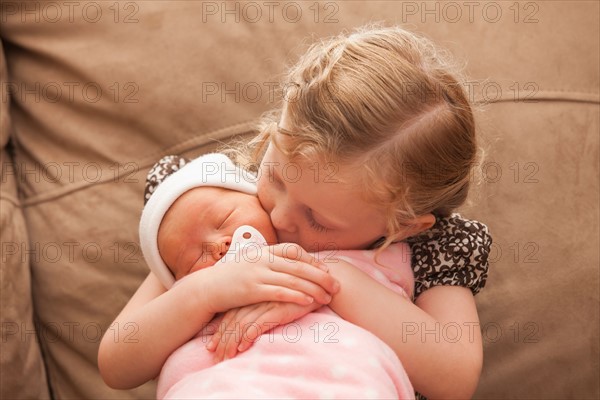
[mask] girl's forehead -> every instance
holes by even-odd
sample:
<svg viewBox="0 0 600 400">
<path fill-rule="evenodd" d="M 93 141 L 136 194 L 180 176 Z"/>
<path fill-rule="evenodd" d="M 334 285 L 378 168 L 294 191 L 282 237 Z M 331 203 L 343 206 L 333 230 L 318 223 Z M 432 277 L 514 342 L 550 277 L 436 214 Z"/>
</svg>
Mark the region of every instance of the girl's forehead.
<svg viewBox="0 0 600 400">
<path fill-rule="evenodd" d="M 333 161 L 333 157 L 327 154 L 326 149 L 316 144 L 318 142 L 323 142 L 323 139 L 318 137 L 319 135 L 315 133 L 309 133 L 300 131 L 289 123 L 284 112 L 279 123 L 273 123 L 273 128 L 269 133 L 269 144 L 274 146 L 280 151 L 290 157 L 302 157 L 310 159 L 316 159 Z"/>
<path fill-rule="evenodd" d="M 335 157 L 320 153 L 316 149 L 309 154 L 291 155 L 290 139 L 280 134 L 273 138 L 268 145 L 261 166 L 262 169 L 266 169 L 276 167 L 284 172 L 288 182 L 294 183 L 300 176 L 307 177 L 311 177 L 314 183 L 327 184 L 330 188 L 332 183 L 337 183 L 347 191 L 360 191 L 359 180 L 360 168 L 356 167 L 355 163 L 345 162 Z M 295 171 L 297 176 L 293 176 Z"/>
<path fill-rule="evenodd" d="M 304 206 L 336 222 L 340 226 L 352 226 L 356 222 L 364 223 L 365 218 L 372 218 L 381 214 L 379 210 L 370 202 L 366 202 L 362 192 L 357 184 L 358 179 L 354 178 L 355 169 L 332 161 L 328 162 L 319 159 L 311 160 L 300 157 L 296 159 L 290 159 L 275 146 L 269 145 L 263 161 L 261 175 L 268 179 L 270 184 L 277 184 L 278 180 L 284 185 L 288 196 L 296 203 Z"/>
</svg>

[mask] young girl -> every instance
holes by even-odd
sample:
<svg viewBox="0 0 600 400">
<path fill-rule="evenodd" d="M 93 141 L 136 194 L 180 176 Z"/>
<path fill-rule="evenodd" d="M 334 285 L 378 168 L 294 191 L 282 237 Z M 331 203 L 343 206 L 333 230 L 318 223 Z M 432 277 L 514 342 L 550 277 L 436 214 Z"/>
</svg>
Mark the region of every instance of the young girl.
<svg viewBox="0 0 600 400">
<path fill-rule="evenodd" d="M 338 248 L 357 248 L 384 247 L 395 241 L 407 241 L 411 246 L 416 284 L 414 303 L 368 285 L 360 284 L 356 270 L 330 268 L 330 273 L 339 280 L 342 288 L 329 305 L 342 317 L 374 333 L 392 347 L 402 362 L 415 389 L 429 398 L 468 398 L 475 392 L 482 364 L 482 345 L 477 312 L 473 296 L 485 285 L 491 239 L 484 224 L 465 220 L 452 212 L 465 202 L 478 156 L 474 117 L 466 94 L 444 57 L 430 41 L 399 28 L 374 28 L 368 27 L 312 46 L 286 76 L 283 107 L 264 119 L 260 135 L 252 142 L 254 166 L 260 161 L 259 199 L 270 216 L 280 242 L 293 242 L 312 252 L 334 242 Z M 259 318 L 260 311 L 252 311 L 252 316 L 239 319 L 245 322 Z"/>
<path fill-rule="evenodd" d="M 359 270 L 332 263 L 328 273 L 339 281 L 341 290 L 335 291 L 325 276 L 312 277 L 312 282 L 334 295 L 330 305 L 342 318 L 375 334 L 392 348 L 402 362 L 415 389 L 427 397 L 469 398 L 476 388 L 482 361 L 482 345 L 473 295 L 485 284 L 490 238 L 484 225 L 450 214 L 466 200 L 472 167 L 477 161 L 477 149 L 472 112 L 464 92 L 430 42 L 398 28 L 373 29 L 369 28 L 313 46 L 290 72 L 282 109 L 267 118 L 259 136 L 253 143 L 256 147 L 256 161 L 262 156 L 258 186 L 259 200 L 270 216 L 280 242 L 294 242 L 310 252 L 333 246 L 342 249 L 383 248 L 396 241 L 407 241 L 411 246 L 416 298 L 414 304 L 369 279 Z M 226 314 L 228 325 L 239 322 L 275 320 L 286 313 L 284 306 L 274 310 L 259 302 L 273 299 L 264 293 L 247 289 L 261 280 L 251 278 L 270 270 L 263 263 L 237 268 L 247 282 L 232 299 L 213 289 L 210 311 L 215 312 L 241 307 Z M 170 314 L 167 324 L 186 319 L 193 307 L 171 311 L 167 306 L 168 299 L 185 299 L 185 293 L 197 293 L 189 283 L 185 289 L 172 290 L 152 300 Z M 198 330 L 198 326 L 187 327 L 181 323 L 180 343 L 184 343 Z M 160 343 L 161 332 L 154 334 L 149 328 L 142 330 L 148 342 Z M 196 287 L 206 290 L 213 288 L 204 280 L 194 279 Z M 231 355 L 240 348 L 227 342 L 224 353 Z M 225 284 L 226 280 L 204 273 L 211 282 Z M 143 283 L 156 289 L 145 301 L 160 292 L 155 282 Z M 236 269 L 233 265 L 222 269 L 222 275 Z M 206 300 L 193 297 L 195 306 Z M 290 296 L 282 301 L 299 300 Z"/>
<path fill-rule="evenodd" d="M 296 243 L 310 251 L 332 242 L 340 248 L 362 248 L 404 240 L 411 245 L 416 283 L 414 303 L 377 293 L 354 277 L 335 275 L 343 288 L 330 305 L 342 317 L 376 334 L 396 351 L 417 391 L 428 397 L 463 398 L 471 396 L 476 387 L 482 363 L 482 347 L 474 296 L 485 284 L 491 239 L 484 225 L 452 214 L 466 199 L 474 165 L 479 161 L 473 114 L 466 94 L 442 55 L 431 42 L 399 28 L 366 28 L 313 46 L 287 74 L 282 109 L 265 118 L 260 135 L 253 141 L 256 162 L 262 155 L 258 196 L 275 227 L 279 241 Z M 292 164 L 303 172 L 299 179 L 292 175 Z M 372 310 L 386 310 L 374 316 Z"/>
</svg>

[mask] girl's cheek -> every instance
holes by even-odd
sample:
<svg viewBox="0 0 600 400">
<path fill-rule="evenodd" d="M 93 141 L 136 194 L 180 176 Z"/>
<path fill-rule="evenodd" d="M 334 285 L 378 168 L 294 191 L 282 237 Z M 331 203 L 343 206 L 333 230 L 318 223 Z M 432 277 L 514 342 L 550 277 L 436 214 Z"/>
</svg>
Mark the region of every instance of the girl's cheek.
<svg viewBox="0 0 600 400">
<path fill-rule="evenodd" d="M 273 209 L 273 202 L 272 195 L 268 188 L 268 182 L 263 181 L 266 178 L 262 178 L 258 181 L 257 188 L 257 193 L 259 201 L 262 207 L 266 212 L 270 214 L 271 210 Z"/>
</svg>

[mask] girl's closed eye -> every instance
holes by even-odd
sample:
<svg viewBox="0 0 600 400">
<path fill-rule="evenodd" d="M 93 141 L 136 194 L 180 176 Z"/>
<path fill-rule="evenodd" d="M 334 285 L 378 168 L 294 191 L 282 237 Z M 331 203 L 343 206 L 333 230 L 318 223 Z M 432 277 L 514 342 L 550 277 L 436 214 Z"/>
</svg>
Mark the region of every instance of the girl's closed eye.
<svg viewBox="0 0 600 400">
<path fill-rule="evenodd" d="M 324 233 L 329 231 L 330 229 L 326 227 L 321 224 L 315 219 L 313 214 L 312 209 L 308 208 L 306 213 L 308 222 L 312 229 L 313 229 L 318 232 Z"/>
</svg>

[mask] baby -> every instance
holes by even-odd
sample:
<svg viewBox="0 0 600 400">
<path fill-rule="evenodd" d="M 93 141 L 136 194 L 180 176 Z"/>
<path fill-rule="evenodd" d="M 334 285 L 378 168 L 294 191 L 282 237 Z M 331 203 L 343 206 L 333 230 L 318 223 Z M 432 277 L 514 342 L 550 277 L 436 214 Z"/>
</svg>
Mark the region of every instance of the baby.
<svg viewBox="0 0 600 400">
<path fill-rule="evenodd" d="M 219 326 L 220 318 L 216 317 L 194 338 L 172 353 L 164 365 L 159 378 L 157 398 L 274 398 L 314 398 L 324 396 L 328 398 L 413 398 L 414 391 L 396 355 L 385 343 L 369 332 L 342 319 L 330 308 L 316 303 L 305 307 L 307 314 L 293 322 L 279 326 L 274 322 L 271 331 L 259 337 L 250 349 L 220 363 L 206 347 L 212 335 Z M 269 218 L 257 199 L 253 177 L 235 167 L 225 155 L 209 154 L 196 159 L 165 179 L 150 196 L 143 212 L 140 227 L 141 246 L 150 267 L 167 289 L 194 272 L 209 267 L 219 268 L 220 258 L 252 257 L 251 251 L 269 251 L 264 246 L 276 243 L 276 235 Z M 327 262 L 348 262 L 398 294 L 412 298 L 414 282 L 407 244 L 397 243 L 377 254 L 377 263 L 373 262 L 374 251 L 329 251 L 312 254 L 316 259 Z M 240 241 L 252 243 L 250 253 L 243 253 Z"/>
<path fill-rule="evenodd" d="M 264 238 L 265 242 L 260 244 L 264 246 L 277 243 L 276 234 L 271 224 L 269 216 L 262 208 L 256 196 L 256 186 L 244 172 L 234 166 L 228 158 L 219 154 L 208 154 L 196 160 L 170 176 L 157 189 L 144 208 L 140 224 L 140 242 L 144 256 L 153 273 L 158 277 L 166 288 L 170 288 L 175 281 L 195 271 L 212 265 L 223 257 L 229 249 L 234 231 L 242 225 L 253 226 Z"/>
</svg>

